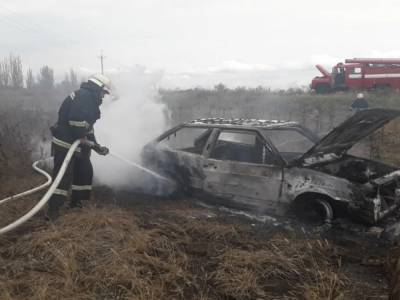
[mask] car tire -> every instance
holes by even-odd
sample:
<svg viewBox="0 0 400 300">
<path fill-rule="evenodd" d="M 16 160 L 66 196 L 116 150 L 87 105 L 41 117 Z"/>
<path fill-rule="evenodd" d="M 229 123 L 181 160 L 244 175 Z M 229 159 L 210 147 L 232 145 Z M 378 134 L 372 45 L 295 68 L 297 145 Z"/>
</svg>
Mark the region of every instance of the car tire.
<svg viewBox="0 0 400 300">
<path fill-rule="evenodd" d="M 320 198 L 313 199 L 309 199 L 301 201 L 295 204 L 293 208 L 293 212 L 296 217 L 300 222 L 316 226 L 326 225 L 330 225 L 334 215 L 332 207 L 330 203 L 326 199 Z"/>
<path fill-rule="evenodd" d="M 324 199 L 316 199 L 315 201 L 320 207 L 322 211 L 323 216 L 323 220 L 324 224 L 326 224 L 330 225 L 333 218 L 333 211 L 332 207 L 328 201 Z"/>
</svg>

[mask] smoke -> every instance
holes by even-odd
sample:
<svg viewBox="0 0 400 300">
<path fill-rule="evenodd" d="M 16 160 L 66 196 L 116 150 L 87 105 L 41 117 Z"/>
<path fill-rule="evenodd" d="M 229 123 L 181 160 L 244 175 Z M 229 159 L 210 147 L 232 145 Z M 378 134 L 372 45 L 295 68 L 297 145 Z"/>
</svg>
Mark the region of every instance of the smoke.
<svg viewBox="0 0 400 300">
<path fill-rule="evenodd" d="M 143 146 L 163 132 L 166 128 L 167 120 L 167 111 L 165 105 L 159 102 L 158 85 L 163 76 L 162 72 L 150 72 L 143 67 L 137 66 L 132 68 L 121 70 L 112 74 L 108 74 L 112 81 L 114 88 L 114 95 L 105 97 L 101 110 L 102 115 L 95 125 L 95 135 L 99 144 L 109 147 L 110 151 L 118 154 L 134 162 L 140 162 L 140 153 Z M 93 153 L 93 162 L 96 182 L 118 188 L 136 188 L 147 184 L 151 176 L 121 161 L 110 155 L 104 157 Z"/>
</svg>

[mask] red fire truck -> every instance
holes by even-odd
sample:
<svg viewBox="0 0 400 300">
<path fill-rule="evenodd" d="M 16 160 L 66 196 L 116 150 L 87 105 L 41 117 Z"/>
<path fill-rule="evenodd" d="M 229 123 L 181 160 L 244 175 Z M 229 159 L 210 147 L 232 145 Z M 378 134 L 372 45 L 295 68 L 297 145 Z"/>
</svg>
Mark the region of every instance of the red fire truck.
<svg viewBox="0 0 400 300">
<path fill-rule="evenodd" d="M 389 88 L 400 89 L 400 59 L 366 58 L 356 58 L 352 59 L 346 59 L 344 63 L 339 63 L 332 68 L 332 73 L 329 72 L 320 65 L 316 65 L 317 69 L 324 75 L 313 78 L 310 88 L 318 93 L 326 93 L 339 90 L 345 90 L 352 89 L 361 90 L 372 89 Z"/>
</svg>

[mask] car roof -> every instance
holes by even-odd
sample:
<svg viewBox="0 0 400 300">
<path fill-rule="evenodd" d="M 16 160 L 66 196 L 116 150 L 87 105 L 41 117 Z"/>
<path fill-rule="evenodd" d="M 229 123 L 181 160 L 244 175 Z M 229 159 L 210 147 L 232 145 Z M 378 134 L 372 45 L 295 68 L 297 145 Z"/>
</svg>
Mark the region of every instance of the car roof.
<svg viewBox="0 0 400 300">
<path fill-rule="evenodd" d="M 264 129 L 287 128 L 300 127 L 299 123 L 292 121 L 275 120 L 255 119 L 249 119 L 237 118 L 233 119 L 215 118 L 203 118 L 201 119 L 197 119 L 183 124 L 186 125 L 193 126 L 210 127 L 214 128 L 216 127 L 227 128 L 225 127 L 238 128 L 257 128 Z"/>
</svg>

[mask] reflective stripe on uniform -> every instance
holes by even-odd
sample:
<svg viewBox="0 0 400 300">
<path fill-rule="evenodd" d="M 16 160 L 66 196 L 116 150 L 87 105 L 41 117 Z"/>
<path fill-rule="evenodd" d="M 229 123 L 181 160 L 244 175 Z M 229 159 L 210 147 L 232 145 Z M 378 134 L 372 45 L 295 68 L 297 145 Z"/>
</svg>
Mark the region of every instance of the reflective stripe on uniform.
<svg viewBox="0 0 400 300">
<path fill-rule="evenodd" d="M 88 80 L 91 81 L 95 83 L 97 85 L 102 88 L 104 87 L 104 84 L 100 81 L 95 78 L 94 79 L 93 77 Z"/>
<path fill-rule="evenodd" d="M 57 195 L 66 196 L 64 197 L 68 196 L 68 191 L 60 189 L 55 189 L 54 194 Z"/>
<path fill-rule="evenodd" d="M 53 136 L 52 141 L 53 143 L 61 147 L 68 149 L 72 146 L 72 144 L 65 142 L 54 137 Z M 79 152 L 82 150 L 79 147 L 74 151 Z"/>
<path fill-rule="evenodd" d="M 94 134 L 94 129 L 92 129 L 87 133 L 90 134 Z"/>
<path fill-rule="evenodd" d="M 84 128 L 89 128 L 89 126 L 90 126 L 88 122 L 84 121 L 69 121 L 69 125 L 72 126 Z"/>
<path fill-rule="evenodd" d="M 72 190 L 79 191 L 92 190 L 92 186 L 90 185 L 72 185 Z"/>
</svg>

